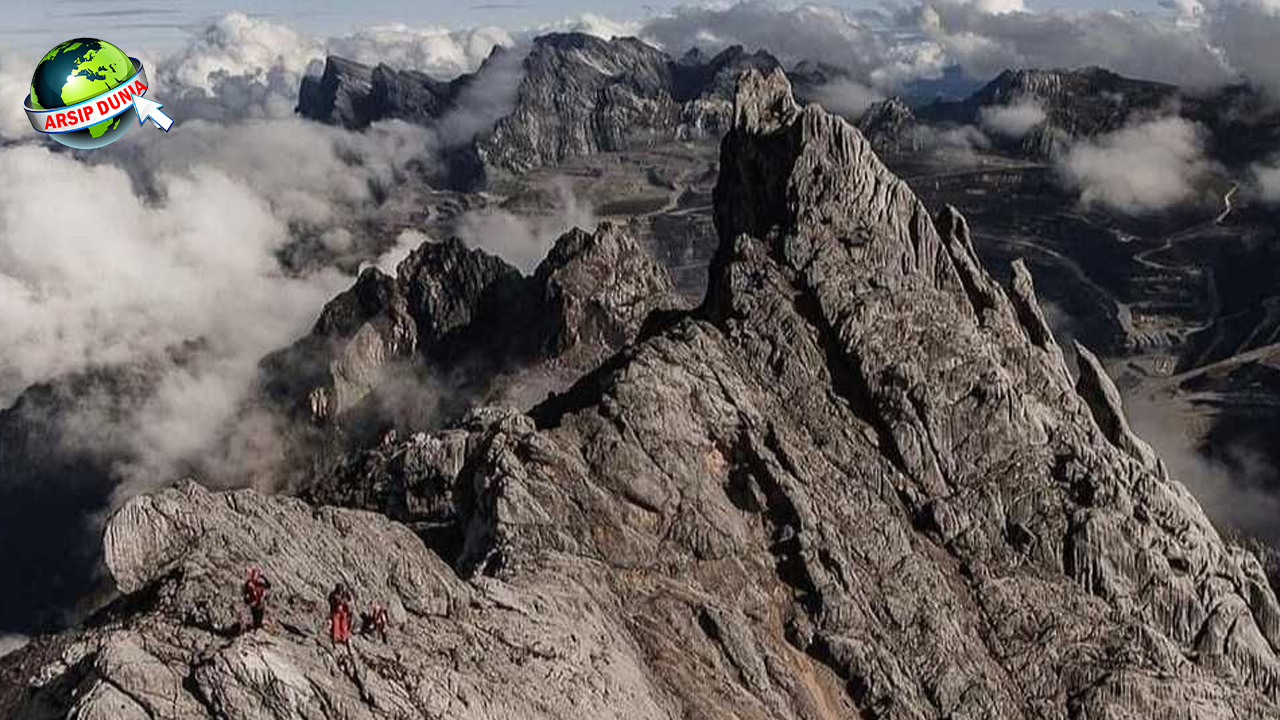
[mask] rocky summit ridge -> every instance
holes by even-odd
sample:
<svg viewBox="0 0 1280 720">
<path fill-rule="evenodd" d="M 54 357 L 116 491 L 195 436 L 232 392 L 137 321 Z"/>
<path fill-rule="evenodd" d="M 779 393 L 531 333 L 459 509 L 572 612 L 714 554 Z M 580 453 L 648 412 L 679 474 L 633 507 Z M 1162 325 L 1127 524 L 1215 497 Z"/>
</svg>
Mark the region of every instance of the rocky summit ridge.
<svg viewBox="0 0 1280 720">
<path fill-rule="evenodd" d="M 527 411 L 479 409 L 448 430 L 387 442 L 335 500 L 360 508 L 339 508 L 243 491 L 213 495 L 191 483 L 130 501 L 107 525 L 106 563 L 125 596 L 77 631 L 38 640 L 3 663 L 30 670 L 27 686 L 0 697 L 4 717 L 146 718 L 691 717 L 788 718 L 1280 718 L 1280 605 L 1254 557 L 1223 542 L 1193 499 L 1126 424 L 1113 383 L 1086 351 L 1075 381 L 1040 311 L 1029 273 L 1018 263 L 1009 292 L 998 286 L 976 258 L 965 218 L 949 207 L 934 216 L 882 165 L 858 130 L 814 106 L 798 107 L 782 72 L 745 74 L 736 93 L 715 196 L 719 246 L 701 308 L 653 317 L 634 342 L 571 386 Z M 380 602 L 392 611 L 392 639 L 335 649 L 322 634 L 324 592 L 339 579 L 352 584 L 359 603 Z M 248 564 L 261 564 L 274 580 L 268 631 L 237 632 L 238 585 Z"/>
</svg>

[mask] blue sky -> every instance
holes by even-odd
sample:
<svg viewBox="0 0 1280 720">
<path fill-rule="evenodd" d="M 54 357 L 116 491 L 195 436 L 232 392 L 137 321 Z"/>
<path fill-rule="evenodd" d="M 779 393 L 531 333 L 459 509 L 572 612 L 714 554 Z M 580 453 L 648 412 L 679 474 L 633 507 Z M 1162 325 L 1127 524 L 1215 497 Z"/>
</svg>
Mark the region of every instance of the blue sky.
<svg viewBox="0 0 1280 720">
<path fill-rule="evenodd" d="M 65 39 L 81 35 L 105 38 L 133 53 L 134 48 L 167 49 L 181 43 L 187 32 L 210 19 L 235 10 L 276 20 L 315 35 L 343 34 L 355 28 L 397 22 L 418 26 L 432 25 L 454 28 L 491 24 L 511 29 L 525 28 L 591 12 L 617 19 L 636 20 L 679 4 L 678 0 L 650 0 L 646 3 L 599 0 L 426 0 L 414 2 L 403 0 L 107 0 L 14 0 L 6 10 L 4 27 L 0 29 L 0 47 L 37 54 Z M 1117 5 L 1091 0 L 1071 0 L 1065 3 L 1028 0 L 1027 8 L 1041 10 L 1052 7 L 1085 8 L 1156 9 L 1155 2 L 1128 2 Z M 822 3 L 850 8 L 874 6 L 876 2 L 828 2 Z"/>
</svg>

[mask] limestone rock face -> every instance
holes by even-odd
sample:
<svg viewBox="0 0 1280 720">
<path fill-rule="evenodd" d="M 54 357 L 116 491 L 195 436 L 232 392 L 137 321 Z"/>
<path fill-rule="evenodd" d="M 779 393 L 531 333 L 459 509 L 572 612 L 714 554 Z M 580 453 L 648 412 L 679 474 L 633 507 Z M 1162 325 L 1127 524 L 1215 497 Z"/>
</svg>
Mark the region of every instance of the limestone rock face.
<svg viewBox="0 0 1280 720">
<path fill-rule="evenodd" d="M 607 350 L 620 348 L 636 337 L 649 314 L 657 309 L 671 306 L 673 289 L 668 276 L 622 226 L 605 223 L 593 234 L 575 228 L 559 239 L 534 275 L 534 282 L 541 290 L 542 315 L 549 324 L 544 335 L 542 352 L 549 357 L 560 356 L 574 348 L 583 347 Z"/>
<path fill-rule="evenodd" d="M 1046 326 L 1024 267 L 1007 295 L 975 258 L 965 218 L 946 208 L 935 217 L 882 165 L 858 130 L 815 107 L 798 108 L 782 73 L 744 75 L 722 151 L 715 201 L 720 244 L 700 309 L 653 316 L 634 343 L 529 412 L 479 409 L 449 431 L 387 441 L 327 500 L 381 510 L 395 517 L 241 493 L 214 496 L 189 486 L 131 502 L 108 525 L 108 565 L 128 596 L 83 631 L 33 644 L 17 657 L 54 657 L 10 716 L 198 718 L 567 717 L 904 718 L 1280 718 L 1280 606 L 1255 555 L 1224 543 L 1184 487 L 1147 462 L 1098 368 L 1076 386 Z M 394 609 L 395 632 L 388 646 L 362 639 L 337 653 L 322 639 L 320 593 L 337 578 Z M 250 562 L 277 579 L 271 633 L 229 634 L 236 584 Z"/>
<path fill-rule="evenodd" d="M 778 61 L 764 53 L 748 54 L 739 47 L 730 48 L 709 59 L 695 52 L 674 63 L 665 53 L 632 37 L 606 41 L 584 34 L 550 34 L 537 39 L 524 65 L 525 73 L 514 110 L 477 143 L 485 162 L 516 172 L 561 162 L 566 158 L 677 139 L 716 138 L 727 129 L 733 87 L 741 74 L 751 68 L 773 69 Z"/>
</svg>

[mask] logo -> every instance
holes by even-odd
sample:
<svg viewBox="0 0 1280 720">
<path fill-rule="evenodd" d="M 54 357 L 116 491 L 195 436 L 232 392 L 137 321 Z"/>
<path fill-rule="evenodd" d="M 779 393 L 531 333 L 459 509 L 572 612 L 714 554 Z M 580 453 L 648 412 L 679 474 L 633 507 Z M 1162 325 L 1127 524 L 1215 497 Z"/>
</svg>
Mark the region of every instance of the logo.
<svg viewBox="0 0 1280 720">
<path fill-rule="evenodd" d="M 144 97 L 149 85 L 142 63 L 106 41 L 88 38 L 78 38 L 61 43 L 43 56 L 33 75 L 30 91 L 23 106 L 33 128 L 70 147 L 84 149 L 103 147 L 123 136 L 134 116 L 141 126 L 148 119 L 167 133 L 174 121 L 160 110 L 162 104 Z"/>
</svg>

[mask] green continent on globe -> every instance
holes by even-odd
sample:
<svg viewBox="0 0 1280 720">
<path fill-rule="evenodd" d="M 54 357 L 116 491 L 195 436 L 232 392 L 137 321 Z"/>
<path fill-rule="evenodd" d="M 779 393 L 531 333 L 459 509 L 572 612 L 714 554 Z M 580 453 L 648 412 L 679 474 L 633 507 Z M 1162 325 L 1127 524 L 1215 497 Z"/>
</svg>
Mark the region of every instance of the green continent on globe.
<svg viewBox="0 0 1280 720">
<path fill-rule="evenodd" d="M 97 96 L 123 84 L 135 71 L 132 61 L 122 50 L 108 42 L 89 38 L 78 38 L 61 43 L 52 49 L 42 58 L 33 75 L 29 99 L 30 106 L 35 109 L 55 109 L 72 105 Z M 93 138 L 99 138 L 109 131 L 120 127 L 120 117 L 104 120 L 74 134 L 86 131 Z M 69 136 L 60 140 L 73 141 Z"/>
<path fill-rule="evenodd" d="M 93 138 L 99 138 L 109 130 L 118 128 L 121 122 L 121 116 L 117 116 L 100 122 L 88 127 L 87 129 Z"/>
</svg>

